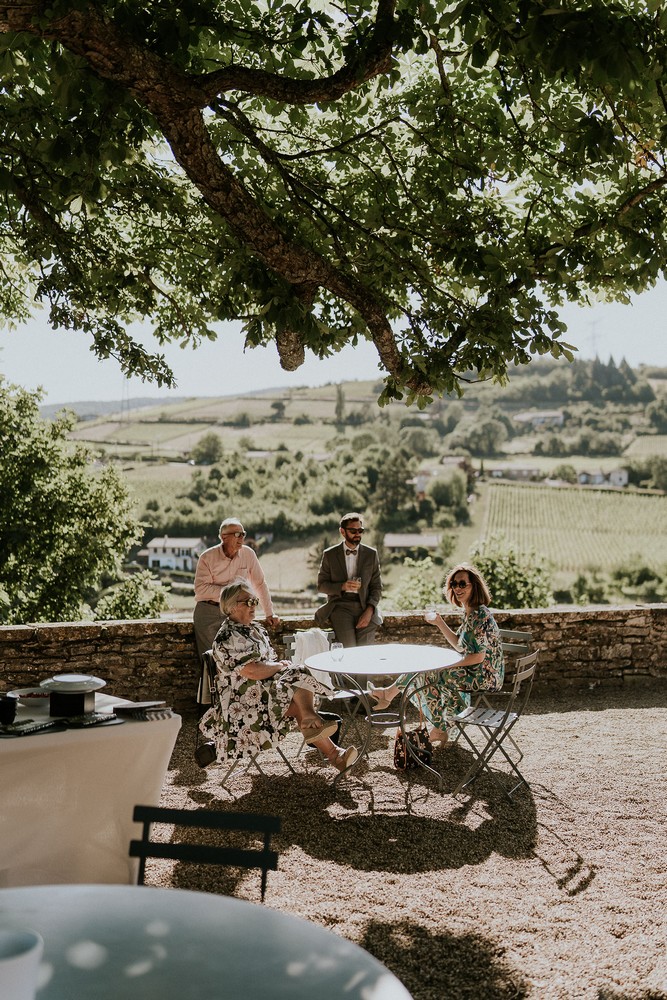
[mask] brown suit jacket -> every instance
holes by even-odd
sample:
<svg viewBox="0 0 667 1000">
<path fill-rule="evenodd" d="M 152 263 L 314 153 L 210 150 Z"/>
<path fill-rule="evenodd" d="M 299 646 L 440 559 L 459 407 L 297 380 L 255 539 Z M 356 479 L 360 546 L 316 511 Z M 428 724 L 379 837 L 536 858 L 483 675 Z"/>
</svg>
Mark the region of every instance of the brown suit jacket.
<svg viewBox="0 0 667 1000">
<path fill-rule="evenodd" d="M 315 621 L 320 627 L 327 622 L 333 608 L 341 598 L 341 585 L 348 580 L 344 549 L 344 541 L 324 550 L 317 580 L 318 591 L 328 596 L 327 602 L 316 610 L 314 617 Z M 360 544 L 358 558 L 358 575 L 362 578 L 359 594 L 362 612 L 370 603 L 374 608 L 372 620 L 375 625 L 381 624 L 383 619 L 378 607 L 382 592 L 381 572 L 377 550 L 364 544 Z"/>
</svg>

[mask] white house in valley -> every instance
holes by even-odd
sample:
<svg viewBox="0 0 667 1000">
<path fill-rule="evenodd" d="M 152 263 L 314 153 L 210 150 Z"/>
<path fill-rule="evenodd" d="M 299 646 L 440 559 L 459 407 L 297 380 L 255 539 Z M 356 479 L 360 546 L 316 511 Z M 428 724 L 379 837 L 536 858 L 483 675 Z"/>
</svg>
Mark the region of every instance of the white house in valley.
<svg viewBox="0 0 667 1000">
<path fill-rule="evenodd" d="M 199 555 L 208 547 L 206 541 L 201 538 L 175 538 L 167 536 L 153 538 L 140 552 L 139 557 L 147 558 L 148 568 L 176 569 L 194 572 Z"/>
</svg>

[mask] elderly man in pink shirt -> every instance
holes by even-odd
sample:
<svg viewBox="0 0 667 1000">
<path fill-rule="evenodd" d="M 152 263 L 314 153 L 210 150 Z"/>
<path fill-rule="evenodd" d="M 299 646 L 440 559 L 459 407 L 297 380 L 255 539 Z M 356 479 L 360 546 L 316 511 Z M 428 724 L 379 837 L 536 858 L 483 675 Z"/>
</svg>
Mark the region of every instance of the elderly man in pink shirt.
<svg viewBox="0 0 667 1000">
<path fill-rule="evenodd" d="M 197 650 L 200 656 L 211 647 L 222 620 L 219 604 L 220 591 L 222 587 L 239 576 L 249 580 L 261 602 L 266 622 L 273 627 L 278 626 L 280 619 L 274 616 L 271 595 L 258 559 L 253 549 L 244 544 L 246 533 L 241 522 L 236 518 L 227 518 L 221 523 L 219 531 L 220 544 L 207 549 L 200 555 L 195 575 L 194 587 L 196 604 L 193 618 Z"/>
</svg>

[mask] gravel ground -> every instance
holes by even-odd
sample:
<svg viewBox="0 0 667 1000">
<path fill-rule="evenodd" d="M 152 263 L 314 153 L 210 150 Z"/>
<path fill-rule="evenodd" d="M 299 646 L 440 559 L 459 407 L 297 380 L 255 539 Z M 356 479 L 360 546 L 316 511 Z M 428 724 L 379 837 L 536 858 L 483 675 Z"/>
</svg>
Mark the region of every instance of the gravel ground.
<svg viewBox="0 0 667 1000">
<path fill-rule="evenodd" d="M 667 758 L 667 681 L 655 681 L 651 687 L 534 695 L 530 711 L 520 722 L 516 735 L 526 755 L 522 768 L 531 785 L 509 801 L 486 777 L 476 782 L 473 798 L 448 795 L 470 760 L 458 746 L 437 751 L 434 759 L 446 782 L 443 796 L 431 776 L 419 774 L 410 781 L 391 767 L 391 733 L 375 736 L 370 761 L 332 790 L 331 771 L 313 752 L 298 757 L 296 775 L 290 775 L 274 753 L 261 758 L 267 778 L 250 771 L 233 775 L 229 791 L 220 789 L 220 768 L 199 769 L 192 760 L 196 719 L 186 717 L 170 766 L 162 804 L 187 808 L 205 807 L 281 815 L 278 871 L 269 873 L 266 906 L 309 918 L 367 949 L 395 973 L 416 1000 L 583 998 L 593 1000 L 667 1000 L 667 907 L 665 833 L 665 778 Z M 226 893 L 259 902 L 259 873 L 157 862 L 149 868 L 147 883 Z M 284 742 L 288 753 L 295 755 L 300 742 L 295 735 Z"/>
</svg>

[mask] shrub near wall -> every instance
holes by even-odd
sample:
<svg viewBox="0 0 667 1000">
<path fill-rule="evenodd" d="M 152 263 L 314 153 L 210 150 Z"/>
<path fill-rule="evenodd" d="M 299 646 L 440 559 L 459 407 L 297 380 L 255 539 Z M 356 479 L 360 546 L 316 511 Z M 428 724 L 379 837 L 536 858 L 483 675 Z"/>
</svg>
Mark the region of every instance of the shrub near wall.
<svg viewBox="0 0 667 1000">
<path fill-rule="evenodd" d="M 35 685 L 55 673 L 72 672 L 93 674 L 107 680 L 106 693 L 137 700 L 162 698 L 179 711 L 193 709 L 199 671 L 191 621 L 152 621 L 52 624 L 0 627 L 0 657 L 3 689 Z M 630 607 L 553 610 L 504 611 L 495 613 L 501 627 L 531 630 L 535 645 L 541 650 L 536 685 L 568 685 L 582 687 L 599 684 L 619 686 L 667 677 L 667 604 Z M 388 615 L 378 634 L 379 642 L 436 643 L 442 640 L 435 629 L 424 622 L 422 614 L 406 613 Z M 313 625 L 312 617 L 288 616 L 273 634 L 275 643 L 279 646 L 282 634 Z M 456 615 L 445 615 L 449 624 L 456 628 Z"/>
</svg>

